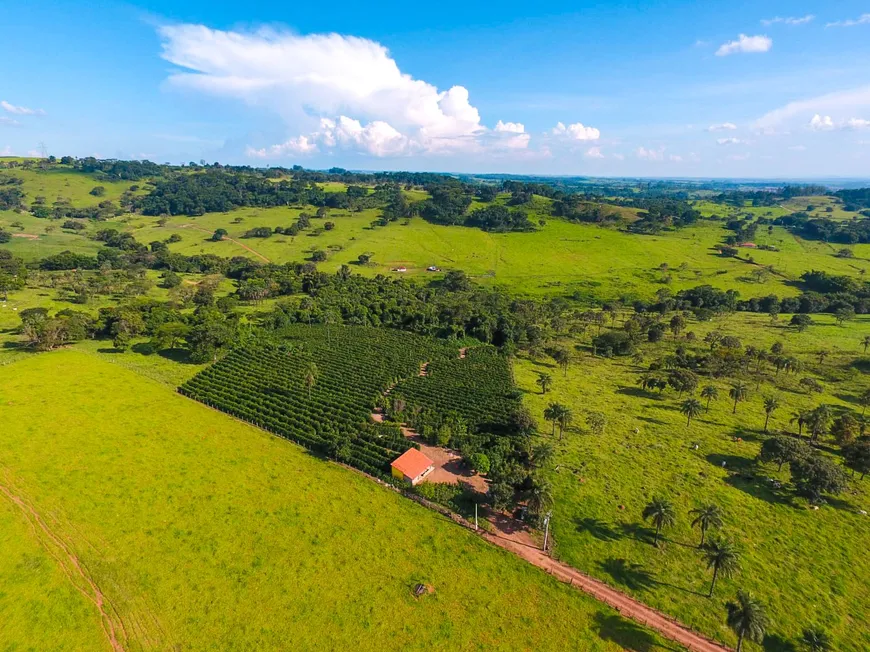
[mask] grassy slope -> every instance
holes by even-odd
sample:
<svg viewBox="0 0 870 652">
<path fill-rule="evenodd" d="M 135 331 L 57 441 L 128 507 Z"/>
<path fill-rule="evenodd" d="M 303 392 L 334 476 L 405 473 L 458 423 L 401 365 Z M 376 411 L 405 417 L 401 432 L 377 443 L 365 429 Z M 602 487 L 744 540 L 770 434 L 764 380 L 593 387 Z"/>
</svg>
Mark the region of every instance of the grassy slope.
<svg viewBox="0 0 870 652">
<path fill-rule="evenodd" d="M 425 268 L 431 265 L 465 270 L 484 284 L 501 285 L 515 292 L 537 294 L 578 292 L 581 296 L 609 299 L 625 296 L 647 298 L 664 285 L 657 267 L 664 262 L 672 268 L 670 287 L 675 290 L 703 283 L 739 290 L 744 297 L 774 293 L 784 296 L 798 292 L 789 282 L 810 268 L 852 274 L 868 265 L 870 245 L 854 245 L 855 259 L 835 259 L 836 248 L 824 243 L 801 241 L 777 226 L 770 234 L 760 228 L 756 241 L 777 246 L 780 252 L 741 251 L 743 259 L 750 255 L 758 264 L 773 265 L 782 276 L 755 283 L 750 275 L 755 265 L 716 256 L 714 247 L 726 233 L 720 222 L 703 222 L 694 227 L 655 236 L 631 235 L 594 225 L 572 224 L 546 216 L 549 199 L 534 197 L 531 219 L 547 218 L 545 227 L 532 234 L 488 234 L 478 229 L 435 226 L 418 218 L 380 228 L 369 227 L 381 211 L 369 210 L 358 213 L 331 211 L 327 220 L 336 222 L 335 230 L 313 237 L 309 231 L 295 237 L 280 235 L 265 239 L 241 239 L 242 233 L 256 226 L 288 226 L 296 220 L 301 208 L 246 209 L 191 218 L 182 216 L 170 218 L 162 228 L 154 217 L 126 215 L 114 221 L 89 225 L 88 233 L 107 227 L 130 231 L 144 244 L 178 234 L 183 240 L 170 248 L 185 254 L 212 253 L 224 256 L 257 256 L 232 241 L 210 242 L 210 235 L 218 227 L 273 262 L 304 261 L 316 249 L 329 251 L 329 260 L 320 267 L 331 271 L 363 254 L 373 254 L 372 265 L 354 268 L 363 274 L 391 273 L 392 267 L 408 266 L 408 275 L 429 278 Z M 11 212 L 0 212 L 0 227 L 41 236 L 36 240 L 17 238 L 2 247 L 31 260 L 67 249 L 93 254 L 100 246 L 82 235 L 63 232 L 57 223 Z M 77 207 L 101 201 L 87 193 L 97 182 L 89 176 L 61 169 L 44 172 L 17 170 L 6 173 L 24 177 L 28 200 L 43 193 L 51 203 L 55 196 L 69 197 Z M 704 201 L 695 203 L 704 215 L 731 213 L 738 210 Z M 782 207 L 746 208 L 738 212 L 774 216 L 790 212 Z M 116 199 L 131 183 L 100 183 L 108 189 L 105 198 Z M 341 184 L 325 184 L 328 191 L 341 191 Z M 23 232 L 9 227 L 17 220 L 24 225 Z M 421 191 L 409 191 L 412 200 L 422 198 Z M 312 231 L 326 220 L 312 220 Z M 822 208 L 825 198 L 810 198 Z M 503 204 L 509 196 L 501 195 L 496 201 Z M 805 204 L 805 197 L 793 201 Z M 675 271 L 684 262 L 687 268 Z"/>
<path fill-rule="evenodd" d="M 36 356 L 1 368 L 0 459 L 4 480 L 32 502 L 57 533 L 69 542 L 136 637 L 127 649 L 181 647 L 185 649 L 311 647 L 370 649 L 417 647 L 425 640 L 428 649 L 613 649 L 652 645 L 654 639 L 582 596 L 438 516 L 356 474 L 315 459 L 294 446 L 174 394 L 170 389 L 85 353 L 70 350 Z M 6 645 L 56 649 L 66 644 L 77 649 L 99 649 L 98 620 L 75 600 L 32 540 L 19 538 L 0 564 L 3 581 L 0 602 Z M 409 591 L 416 581 L 432 584 L 435 594 L 417 601 Z M 51 601 L 51 609 L 20 609 L 20 601 Z M 15 521 L 4 501 L 0 522 Z M 73 619 L 77 625 L 68 633 L 63 626 Z"/>
<path fill-rule="evenodd" d="M 530 406 L 539 418 L 548 401 L 556 400 L 572 406 L 577 424 L 557 445 L 557 502 L 553 523 L 558 556 L 721 639 L 735 641 L 724 625 L 724 603 L 741 587 L 753 590 L 770 608 L 772 637 L 769 649 L 789 649 L 776 644 L 776 635 L 794 640 L 805 626 L 822 625 L 834 633 L 838 650 L 870 649 L 866 615 L 870 610 L 870 591 L 865 580 L 870 574 L 866 543 L 870 538 L 870 518 L 858 514 L 859 509 L 870 510 L 870 479 L 853 483 L 852 490 L 830 506 L 811 512 L 801 500 L 789 505 L 788 493 L 772 493 L 764 477 L 788 478 L 771 466 L 758 471 L 756 480 L 729 479 L 729 469 L 753 473 L 749 461 L 757 455 L 763 436 L 763 397 L 776 394 L 782 404 L 772 417 L 771 430 L 787 428 L 792 411 L 821 404 L 844 405 L 867 386 L 867 377 L 849 365 L 861 354 L 860 339 L 870 332 L 870 317 L 840 328 L 827 316 L 812 316 L 820 324 L 801 334 L 769 326 L 767 316 L 737 314 L 718 325 L 747 344 L 767 347 L 778 340 L 810 366 L 804 374 L 778 379 L 786 387 L 775 388 L 766 381 L 758 391 L 752 383 L 750 399 L 732 416 L 726 381 L 715 381 L 721 398 L 687 429 L 675 392 L 647 394 L 636 385 L 641 369 L 623 358 L 610 361 L 583 355 L 566 376 L 525 359 L 516 365 L 516 375 Z M 726 510 L 725 534 L 737 541 L 743 551 L 742 571 L 733 579 L 720 581 L 713 601 L 693 593 L 707 590 L 710 577 L 693 546 L 700 536 L 690 528 L 689 509 L 711 501 Z M 677 504 L 678 522 L 663 550 L 652 547 L 640 516 L 644 504 L 655 495 L 665 495 Z M 585 429 L 586 410 L 604 411 L 609 422 L 605 434 L 597 438 Z M 829 390 L 813 398 L 794 388 L 803 376 L 816 376 Z M 554 374 L 554 390 L 542 397 L 534 382 L 540 369 Z M 647 363 L 670 348 L 671 344 L 644 346 Z M 834 352 L 821 368 L 812 354 L 822 348 Z M 701 337 L 715 324 L 692 324 L 691 329 Z"/>
</svg>

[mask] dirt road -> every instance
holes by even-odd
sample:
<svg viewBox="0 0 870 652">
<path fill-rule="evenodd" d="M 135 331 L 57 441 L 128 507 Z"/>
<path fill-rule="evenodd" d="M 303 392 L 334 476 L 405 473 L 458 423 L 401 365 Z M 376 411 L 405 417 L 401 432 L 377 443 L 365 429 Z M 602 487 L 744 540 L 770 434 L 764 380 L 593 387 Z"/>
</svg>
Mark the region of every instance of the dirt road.
<svg viewBox="0 0 870 652">
<path fill-rule="evenodd" d="M 257 256 L 267 263 L 271 262 L 268 258 L 263 255 L 252 248 L 241 242 L 228 236 L 223 236 L 221 240 L 226 240 L 232 242 L 242 248 Z M 207 229 L 190 224 L 180 225 L 180 228 L 189 228 L 206 233 L 213 233 Z"/>
<path fill-rule="evenodd" d="M 541 568 L 560 580 L 573 586 L 617 610 L 620 614 L 656 631 L 664 637 L 677 643 L 694 652 L 728 652 L 730 648 L 715 642 L 687 628 L 675 620 L 596 579 L 590 577 L 568 565 L 553 559 L 542 551 L 527 529 L 516 520 L 499 515 L 491 515 L 488 519 L 496 529 L 492 532 L 483 532 L 482 536 L 489 542 L 512 552 L 527 561 Z"/>
</svg>

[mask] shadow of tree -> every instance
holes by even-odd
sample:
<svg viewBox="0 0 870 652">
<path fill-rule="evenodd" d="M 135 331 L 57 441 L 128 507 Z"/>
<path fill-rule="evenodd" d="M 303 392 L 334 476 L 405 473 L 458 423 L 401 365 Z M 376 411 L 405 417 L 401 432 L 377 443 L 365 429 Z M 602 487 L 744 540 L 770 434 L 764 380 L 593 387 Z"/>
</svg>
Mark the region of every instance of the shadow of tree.
<svg viewBox="0 0 870 652">
<path fill-rule="evenodd" d="M 648 589 L 656 585 L 656 581 L 651 573 L 645 569 L 640 564 L 629 562 L 625 559 L 612 557 L 598 563 L 599 568 L 610 576 L 617 583 L 630 589 L 639 591 Z"/>
<path fill-rule="evenodd" d="M 639 387 L 624 386 L 618 388 L 615 393 L 638 398 L 655 399 L 661 399 L 661 395 L 644 389 Z"/>
<path fill-rule="evenodd" d="M 740 456 L 717 454 L 712 454 L 705 457 L 709 462 L 715 466 L 726 469 L 730 474 L 724 479 L 725 483 L 754 497 L 772 504 L 794 505 L 792 496 L 782 489 L 778 489 L 772 484 L 766 482 L 764 477 L 757 475 L 754 460 Z"/>
<path fill-rule="evenodd" d="M 184 364 L 193 364 L 190 358 L 189 352 L 187 349 L 177 348 L 165 349 L 158 352 L 158 355 L 171 361 Z"/>
<path fill-rule="evenodd" d="M 619 540 L 625 537 L 625 533 L 621 532 L 614 528 L 612 524 L 603 521 L 593 517 L 588 517 L 575 520 L 578 531 L 587 533 L 599 540 L 609 542 Z"/>
<path fill-rule="evenodd" d="M 798 648 L 793 642 L 788 640 L 777 634 L 769 634 L 765 636 L 762 646 L 766 652 L 797 652 Z"/>
<path fill-rule="evenodd" d="M 653 544 L 655 532 L 652 528 L 649 528 L 640 523 L 623 523 L 619 526 L 624 536 L 630 537 L 640 542 L 644 543 Z"/>
<path fill-rule="evenodd" d="M 677 648 L 661 645 L 653 634 L 639 625 L 621 616 L 599 613 L 594 616 L 594 627 L 599 637 L 631 652 L 651 652 L 656 649 L 677 651 Z"/>
<path fill-rule="evenodd" d="M 663 421 L 659 419 L 651 418 L 653 417 L 638 416 L 637 419 L 645 422 L 654 424 L 659 425 L 668 425 L 667 422 Z"/>
</svg>

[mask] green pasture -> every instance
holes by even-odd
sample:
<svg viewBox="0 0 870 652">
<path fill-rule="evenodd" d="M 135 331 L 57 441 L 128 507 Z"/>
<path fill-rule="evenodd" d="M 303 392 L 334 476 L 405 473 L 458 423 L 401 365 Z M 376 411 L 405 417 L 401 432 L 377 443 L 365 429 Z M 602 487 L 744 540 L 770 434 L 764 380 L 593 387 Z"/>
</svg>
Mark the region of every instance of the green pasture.
<svg viewBox="0 0 870 652">
<path fill-rule="evenodd" d="M 170 388 L 108 361 L 108 355 L 68 350 L 34 356 L 0 368 L 0 483 L 31 505 L 103 592 L 126 649 L 352 649 L 421 648 L 450 650 L 519 649 L 584 650 L 659 649 L 661 641 L 586 597 L 442 517 L 353 472 L 315 458 L 298 447 L 182 397 Z M 5 545 L 0 566 L 0 610 L 4 649 L 108 649 L 95 606 L 73 590 L 61 571 L 70 559 L 31 530 L 16 504 L 0 496 L 0 540 Z M 433 593 L 417 599 L 411 590 L 418 582 L 431 586 Z"/>
<path fill-rule="evenodd" d="M 772 369 L 759 387 L 749 378 L 750 396 L 733 415 L 727 379 L 712 380 L 720 395 L 707 413 L 687 424 L 674 390 L 661 393 L 642 390 L 637 381 L 647 365 L 675 348 L 670 334 L 663 343 L 642 345 L 643 366 L 624 358 L 593 358 L 582 343 L 566 377 L 551 364 L 522 358 L 515 365 L 516 378 L 547 439 L 557 447 L 556 502 L 552 525 L 559 558 L 622 589 L 718 639 L 734 644 L 737 640 L 724 624 L 724 604 L 741 588 L 752 590 L 768 607 L 771 625 L 764 650 L 789 651 L 804 627 L 819 626 L 832 632 L 838 650 L 858 652 L 870 648 L 870 630 L 866 616 L 870 611 L 870 559 L 865 552 L 870 535 L 870 518 L 860 511 L 870 511 L 870 478 L 851 481 L 849 490 L 816 512 L 787 489 L 776 490 L 769 478 L 787 482 L 788 471 L 777 472 L 776 465 L 755 467 L 753 462 L 765 437 L 763 399 L 772 395 L 781 402 L 770 421 L 771 432 L 798 430 L 788 422 L 796 410 L 812 408 L 822 403 L 861 411 L 855 398 L 869 386 L 870 356 L 864 356 L 860 340 L 870 333 L 870 317 L 863 316 L 841 327 L 830 316 L 812 315 L 816 324 L 802 334 L 770 321 L 767 316 L 739 313 L 714 322 L 689 324 L 699 341 L 687 347 L 704 349 L 703 336 L 714 327 L 740 338 L 743 344 L 766 348 L 779 341 L 808 366 L 801 374 L 775 377 Z M 691 528 L 689 510 L 713 502 L 725 511 L 724 535 L 734 540 L 742 552 L 741 570 L 733 579 L 720 579 L 713 600 L 705 597 L 711 577 L 697 551 L 699 531 Z M 678 521 L 660 550 L 651 544 L 651 527 L 640 518 L 646 502 L 661 495 L 676 504 Z M 551 400 L 571 406 L 576 419 L 561 441 L 552 435 L 541 414 Z M 593 435 L 584 422 L 589 410 L 606 414 L 607 426 L 603 435 Z M 824 394 L 809 396 L 798 385 L 800 377 L 814 377 L 826 388 Z M 543 396 L 535 383 L 539 371 L 553 375 L 553 390 Z M 830 440 L 822 441 L 822 450 L 839 455 Z M 831 352 L 821 365 L 816 356 L 821 349 Z M 702 377 L 699 388 L 711 381 Z"/>
<path fill-rule="evenodd" d="M 24 180 L 23 189 L 27 195 L 25 201 L 29 206 L 37 196 L 44 196 L 46 205 L 50 206 L 58 199 L 67 200 L 77 207 L 95 205 L 107 199 L 117 203 L 123 192 L 127 190 L 133 185 L 137 185 L 141 189 L 134 194 L 143 194 L 147 181 L 124 181 L 98 180 L 92 175 L 75 171 L 63 166 L 57 166 L 43 170 L 18 168 L 0 171 L 2 175 L 19 177 Z M 105 194 L 99 197 L 91 195 L 90 191 L 97 186 L 104 186 Z"/>
</svg>

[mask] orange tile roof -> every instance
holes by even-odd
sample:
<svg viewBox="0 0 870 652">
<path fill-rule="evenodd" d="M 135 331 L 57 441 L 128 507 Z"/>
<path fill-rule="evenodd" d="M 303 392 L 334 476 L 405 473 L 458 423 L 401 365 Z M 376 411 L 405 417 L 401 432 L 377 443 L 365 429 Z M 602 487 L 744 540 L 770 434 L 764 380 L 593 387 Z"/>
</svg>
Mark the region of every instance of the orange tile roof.
<svg viewBox="0 0 870 652">
<path fill-rule="evenodd" d="M 413 479 L 417 477 L 433 465 L 433 461 L 419 450 L 415 448 L 411 448 L 391 463 L 392 467 L 397 469 L 406 476 Z"/>
</svg>

